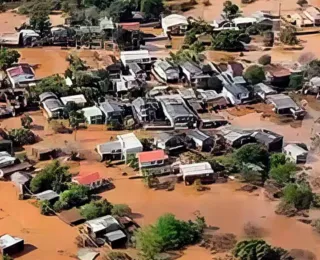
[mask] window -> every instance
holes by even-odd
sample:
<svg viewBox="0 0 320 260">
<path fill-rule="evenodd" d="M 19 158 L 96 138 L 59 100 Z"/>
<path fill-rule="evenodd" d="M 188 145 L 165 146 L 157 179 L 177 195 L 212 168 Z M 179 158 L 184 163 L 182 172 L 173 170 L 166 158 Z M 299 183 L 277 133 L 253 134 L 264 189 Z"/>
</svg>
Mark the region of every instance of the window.
<svg viewBox="0 0 320 260">
<path fill-rule="evenodd" d="M 155 161 L 151 161 L 150 163 L 151 165 L 155 165 L 156 162 Z"/>
<path fill-rule="evenodd" d="M 158 159 L 157 164 L 162 164 L 163 162 L 163 160 L 159 160 Z"/>
</svg>

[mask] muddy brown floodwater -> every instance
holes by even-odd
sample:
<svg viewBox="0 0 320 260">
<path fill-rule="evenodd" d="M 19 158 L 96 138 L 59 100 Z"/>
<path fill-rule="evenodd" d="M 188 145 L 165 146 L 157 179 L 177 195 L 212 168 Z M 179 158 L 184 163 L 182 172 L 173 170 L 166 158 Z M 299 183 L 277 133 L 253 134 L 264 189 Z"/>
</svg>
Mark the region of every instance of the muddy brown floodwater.
<svg viewBox="0 0 320 260">
<path fill-rule="evenodd" d="M 101 195 L 114 203 L 125 203 L 129 205 L 137 215 L 137 221 L 142 225 L 153 223 L 161 215 L 167 213 L 173 213 L 179 218 L 187 220 L 194 217 L 194 212 L 199 211 L 205 217 L 208 224 L 212 226 L 219 227 L 222 232 L 228 232 L 233 233 L 240 237 L 243 235 L 243 225 L 249 221 L 264 227 L 267 231 L 266 239 L 274 245 L 283 247 L 288 249 L 297 248 L 306 249 L 314 252 L 315 254 L 320 255 L 320 238 L 312 231 L 311 227 L 292 219 L 276 215 L 274 212 L 276 202 L 271 202 L 265 199 L 263 194 L 256 195 L 244 193 L 235 190 L 239 187 L 238 183 L 219 184 L 211 185 L 211 190 L 203 193 L 196 192 L 193 187 L 186 187 L 182 184 L 178 184 L 173 192 L 163 191 L 158 191 L 148 190 L 144 185 L 141 180 L 130 180 L 122 176 L 120 169 L 112 168 L 104 169 L 99 166 L 90 165 L 83 166 L 82 168 L 102 170 L 104 175 L 113 178 L 116 188 L 110 191 L 105 192 Z M 201 256 L 202 260 L 211 259 L 210 254 L 201 248 L 193 247 L 186 251 L 186 255 L 181 259 L 188 260 L 196 259 L 192 257 Z"/>
</svg>

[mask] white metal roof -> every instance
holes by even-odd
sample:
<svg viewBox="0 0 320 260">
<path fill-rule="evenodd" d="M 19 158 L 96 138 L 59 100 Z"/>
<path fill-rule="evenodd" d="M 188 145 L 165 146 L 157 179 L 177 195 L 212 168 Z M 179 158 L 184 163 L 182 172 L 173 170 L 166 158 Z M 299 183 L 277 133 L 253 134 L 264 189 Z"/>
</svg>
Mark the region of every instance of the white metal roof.
<svg viewBox="0 0 320 260">
<path fill-rule="evenodd" d="M 182 15 L 174 14 L 172 14 L 167 16 L 163 18 L 162 19 L 162 27 L 165 31 L 169 28 L 168 27 L 180 25 L 188 25 L 188 22 L 186 17 Z"/>
<path fill-rule="evenodd" d="M 70 96 L 62 97 L 61 98 L 62 103 L 65 105 L 69 102 L 75 102 L 77 104 L 85 103 L 87 102 L 83 94 L 77 94 L 79 95 L 74 95 Z"/>
<path fill-rule="evenodd" d="M 87 118 L 94 116 L 97 116 L 102 115 L 102 111 L 97 107 L 95 106 L 91 106 L 93 107 L 87 107 L 82 109 L 83 113 L 84 111 L 84 116 Z"/>
<path fill-rule="evenodd" d="M 181 165 L 179 166 L 180 170 L 184 177 L 186 176 L 199 175 L 206 174 L 210 174 L 214 173 L 214 172 L 209 162 L 204 162 L 200 163 L 190 164 L 185 165 Z"/>
<path fill-rule="evenodd" d="M 256 23 L 257 21 L 257 19 L 252 17 L 237 17 L 239 18 L 235 18 L 232 20 L 236 25 L 239 24 L 252 23 Z"/>
<path fill-rule="evenodd" d="M 127 134 L 119 135 L 117 136 L 118 140 L 123 144 L 122 148 L 127 150 L 128 149 L 136 148 L 138 147 L 143 148 L 143 147 L 140 141 L 135 135 L 134 133 L 129 133 Z"/>
<path fill-rule="evenodd" d="M 137 50 L 135 51 L 124 51 L 120 52 L 120 58 L 123 64 L 126 65 L 126 62 L 129 61 L 140 60 L 147 59 L 151 59 L 151 57 L 148 50 Z"/>
<path fill-rule="evenodd" d="M 5 249 L 14 245 L 22 241 L 23 241 L 23 239 L 16 237 L 11 236 L 7 234 L 6 234 L 0 237 L 0 248 Z"/>
<path fill-rule="evenodd" d="M 291 156 L 296 157 L 300 155 L 306 154 L 309 152 L 307 151 L 301 147 L 296 144 L 289 144 L 284 147 L 284 150 L 290 152 L 291 154 Z"/>
<path fill-rule="evenodd" d="M 110 226 L 116 224 L 114 225 L 119 225 L 118 221 L 112 216 L 111 215 L 108 215 L 98 218 L 92 220 L 86 221 L 86 225 L 90 226 L 93 232 L 95 233 L 106 229 Z"/>
</svg>

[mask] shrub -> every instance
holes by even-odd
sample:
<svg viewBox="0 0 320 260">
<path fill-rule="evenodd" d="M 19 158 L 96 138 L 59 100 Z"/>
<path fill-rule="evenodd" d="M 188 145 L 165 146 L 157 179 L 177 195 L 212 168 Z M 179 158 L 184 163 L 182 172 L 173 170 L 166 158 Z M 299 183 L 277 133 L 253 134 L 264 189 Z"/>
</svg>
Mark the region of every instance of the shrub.
<svg viewBox="0 0 320 260">
<path fill-rule="evenodd" d="M 40 205 L 40 213 L 43 215 L 48 215 L 52 214 L 52 210 L 50 208 L 51 206 L 49 201 L 47 200 L 43 200 L 45 201 L 41 201 L 39 207 Z"/>
<path fill-rule="evenodd" d="M 5 48 L 1 48 L 0 51 L 0 67 L 3 71 L 4 70 L 10 67 L 12 64 L 17 63 L 20 57 L 20 55 L 18 51 Z"/>
<path fill-rule="evenodd" d="M 111 203 L 104 199 L 105 200 L 93 201 L 81 207 L 80 214 L 87 220 L 89 220 L 101 217 L 107 215 L 111 214 L 112 210 L 113 207 Z"/>
<path fill-rule="evenodd" d="M 28 129 L 23 128 L 20 128 L 16 129 L 12 129 L 8 132 L 8 136 L 11 141 L 12 141 L 14 146 L 16 147 L 20 147 L 24 145 L 33 144 L 37 141 L 36 135 L 30 130 Z"/>
<path fill-rule="evenodd" d="M 261 145 L 257 144 L 246 144 L 239 149 L 235 152 L 234 157 L 237 161 L 240 164 L 244 164 L 249 163 L 257 165 L 261 167 L 268 167 L 269 163 L 269 154 L 267 150 Z"/>
<path fill-rule="evenodd" d="M 240 31 L 229 30 L 225 30 L 220 32 L 213 38 L 212 44 L 212 48 L 215 50 L 230 51 L 241 51 L 245 48 L 244 47 L 241 41 L 243 41 L 246 37 L 246 41 L 251 39 L 249 35 L 241 33 Z"/>
<path fill-rule="evenodd" d="M 270 157 L 270 167 L 271 169 L 279 166 L 280 165 L 284 165 L 287 161 L 285 154 L 281 153 L 273 153 Z"/>
<path fill-rule="evenodd" d="M 274 167 L 270 170 L 270 177 L 274 179 L 279 185 L 284 185 L 289 182 L 294 175 L 297 170 L 297 168 L 295 164 L 290 162 L 286 162 L 288 163 Z"/>
<path fill-rule="evenodd" d="M 71 181 L 71 176 L 68 172 L 68 167 L 66 166 L 62 166 L 59 161 L 55 160 L 54 160 L 43 169 L 32 179 L 30 184 L 30 188 L 33 193 L 38 193 L 47 190 L 53 190 L 59 193 L 59 192 L 63 191 L 66 187 L 66 183 Z"/>
<path fill-rule="evenodd" d="M 126 216 L 127 216 L 131 214 L 132 212 L 131 208 L 128 205 L 124 204 L 114 204 L 112 210 L 111 209 L 111 214 L 115 216 L 121 216 L 119 217 Z"/>
<path fill-rule="evenodd" d="M 238 243 L 237 244 L 233 252 L 234 256 L 239 258 L 241 260 L 248 260 L 265 259 L 280 260 L 282 256 L 286 254 L 287 253 L 284 249 L 272 247 L 263 240 L 245 240 Z"/>
<path fill-rule="evenodd" d="M 250 222 L 249 222 L 245 224 L 243 229 L 244 231 L 245 236 L 250 239 L 254 239 L 261 238 L 264 234 L 264 229 Z"/>
<path fill-rule="evenodd" d="M 245 72 L 244 74 L 244 78 L 250 82 L 250 83 L 254 85 L 263 82 L 265 79 L 265 74 L 263 68 L 257 65 L 253 65 L 249 67 L 248 67 Z"/>
<path fill-rule="evenodd" d="M 283 199 L 286 203 L 293 204 L 297 210 L 300 210 L 309 209 L 311 204 L 313 200 L 313 194 L 311 189 L 309 185 L 305 183 L 300 183 L 302 184 L 287 184 L 284 190 L 284 195 Z"/>
<path fill-rule="evenodd" d="M 258 59 L 258 63 L 262 65 L 266 65 L 271 64 L 271 56 L 269 55 L 264 55 L 262 56 Z"/>
<path fill-rule="evenodd" d="M 299 43 L 298 39 L 296 35 L 296 29 L 292 26 L 286 26 L 286 27 L 281 29 L 280 34 L 280 41 L 285 44 L 290 45 L 295 45 Z"/>
</svg>

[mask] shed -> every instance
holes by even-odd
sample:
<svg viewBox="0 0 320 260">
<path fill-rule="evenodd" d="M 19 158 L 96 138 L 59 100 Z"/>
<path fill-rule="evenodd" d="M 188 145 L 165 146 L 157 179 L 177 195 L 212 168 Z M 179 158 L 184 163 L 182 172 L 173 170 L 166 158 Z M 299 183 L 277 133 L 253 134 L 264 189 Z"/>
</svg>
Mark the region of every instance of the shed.
<svg viewBox="0 0 320 260">
<path fill-rule="evenodd" d="M 58 99 L 57 95 L 52 92 L 45 92 L 41 94 L 40 93 L 39 98 L 40 102 L 44 102 L 46 100 L 51 98 Z"/>
<path fill-rule="evenodd" d="M 191 184 L 197 179 L 199 179 L 204 182 L 214 182 L 216 178 L 214 175 L 214 172 L 209 162 L 203 162 L 201 163 L 197 163 L 184 165 L 180 165 L 179 168 L 180 172 L 182 175 L 186 185 L 190 185 Z"/>
<path fill-rule="evenodd" d="M 295 163 L 306 163 L 308 154 L 308 151 L 303 148 L 297 144 L 287 144 L 283 149 L 283 150 L 287 157 L 289 159 Z"/>
<path fill-rule="evenodd" d="M 66 223 L 70 225 L 77 225 L 82 223 L 85 222 L 85 218 L 81 216 L 80 211 L 76 208 L 71 208 L 73 209 L 61 211 L 61 213 L 59 213 L 59 218 L 63 220 Z"/>
<path fill-rule="evenodd" d="M 195 141 L 197 148 L 198 146 L 201 150 L 205 152 L 209 152 L 213 149 L 215 141 L 214 138 L 197 129 L 195 129 L 187 132 L 187 136 L 191 138 Z"/>
<path fill-rule="evenodd" d="M 46 200 L 51 201 L 56 200 L 60 197 L 59 196 L 55 191 L 51 190 L 48 190 L 35 194 L 34 195 L 38 200 L 42 201 Z"/>
<path fill-rule="evenodd" d="M 62 97 L 60 98 L 63 104 L 66 105 L 67 105 L 68 102 L 73 102 L 78 105 L 80 106 L 84 106 L 85 105 L 87 101 L 84 96 L 83 94 L 80 94 L 76 95 Z"/>
<path fill-rule="evenodd" d="M 48 160 L 53 159 L 57 157 L 57 150 L 53 148 L 46 148 L 36 147 L 32 147 L 32 156 L 33 156 L 38 160 L 42 161 L 43 160 Z"/>
<path fill-rule="evenodd" d="M 280 135 L 274 132 L 265 129 L 261 129 L 263 130 L 255 131 L 252 135 L 258 143 L 259 143 L 265 146 L 269 152 L 273 152 L 282 151 L 283 145 L 283 136 Z"/>
<path fill-rule="evenodd" d="M 109 232 L 104 235 L 107 241 L 107 242 L 111 247 L 112 248 L 118 248 L 123 247 L 127 240 L 127 238 L 125 234 L 122 230 L 117 230 L 115 231 Z"/>
<path fill-rule="evenodd" d="M 11 235 L 6 234 L 0 237 L 0 246 L 1 254 L 4 255 L 12 255 L 23 251 L 24 249 L 24 240 L 20 238 L 11 236 Z"/>
<path fill-rule="evenodd" d="M 91 106 L 93 107 L 88 107 L 80 109 L 83 111 L 83 112 L 86 119 L 87 120 L 88 124 L 103 124 L 103 114 L 101 110 L 97 107 L 95 106 Z"/>
</svg>

